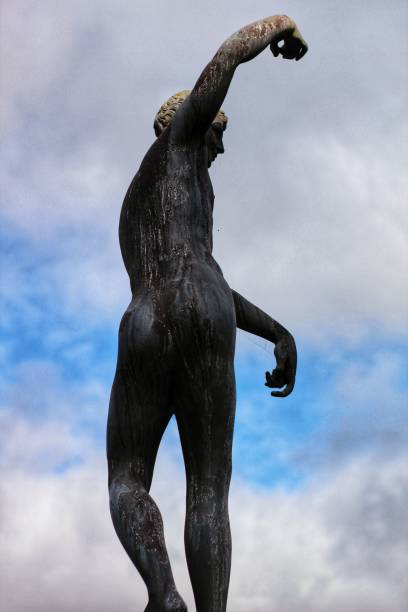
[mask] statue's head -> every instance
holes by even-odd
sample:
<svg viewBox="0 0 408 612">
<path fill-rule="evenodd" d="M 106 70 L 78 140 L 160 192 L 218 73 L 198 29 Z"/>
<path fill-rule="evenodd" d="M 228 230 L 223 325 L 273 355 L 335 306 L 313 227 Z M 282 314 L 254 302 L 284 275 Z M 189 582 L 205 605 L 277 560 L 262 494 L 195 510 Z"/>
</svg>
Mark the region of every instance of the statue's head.
<svg viewBox="0 0 408 612">
<path fill-rule="evenodd" d="M 228 118 L 222 109 L 220 109 L 206 134 L 205 143 L 207 147 L 208 168 L 217 156 L 219 154 L 224 152 L 223 139 L 223 133 L 227 126 Z M 190 93 L 190 90 L 183 90 L 170 97 L 161 107 L 155 117 L 154 124 L 154 130 L 157 137 L 170 125 L 178 109 Z"/>
</svg>

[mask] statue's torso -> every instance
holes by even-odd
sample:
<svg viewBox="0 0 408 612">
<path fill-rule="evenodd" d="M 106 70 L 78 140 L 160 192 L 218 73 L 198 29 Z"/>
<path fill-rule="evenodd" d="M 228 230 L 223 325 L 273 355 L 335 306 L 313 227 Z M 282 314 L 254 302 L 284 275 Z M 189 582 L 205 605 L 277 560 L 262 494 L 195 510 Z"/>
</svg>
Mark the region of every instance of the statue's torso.
<svg viewBox="0 0 408 612">
<path fill-rule="evenodd" d="M 143 337 L 148 338 L 149 352 L 152 348 L 152 330 L 163 329 L 156 338 L 161 347 L 168 330 L 185 347 L 191 342 L 191 335 L 199 329 L 206 330 L 208 325 L 218 337 L 235 338 L 235 312 L 231 291 L 212 255 L 212 235 L 214 194 L 202 150 L 199 146 L 174 147 L 169 145 L 166 132 L 149 150 L 129 188 L 122 207 L 119 232 L 122 255 L 131 281 L 132 301 L 122 321 L 122 337 L 130 338 L 132 347 L 137 340 L 139 348 Z M 130 337 L 124 328 L 132 330 Z"/>
<path fill-rule="evenodd" d="M 175 146 L 168 143 L 168 133 L 155 142 L 146 155 L 127 193 L 123 204 L 120 223 L 120 240 L 123 258 L 131 281 L 132 290 L 135 294 L 140 290 L 162 290 L 173 283 L 188 282 L 192 276 L 222 276 L 221 271 L 212 256 L 212 236 L 214 195 L 207 168 L 203 162 L 203 149 L 198 145 Z"/>
</svg>

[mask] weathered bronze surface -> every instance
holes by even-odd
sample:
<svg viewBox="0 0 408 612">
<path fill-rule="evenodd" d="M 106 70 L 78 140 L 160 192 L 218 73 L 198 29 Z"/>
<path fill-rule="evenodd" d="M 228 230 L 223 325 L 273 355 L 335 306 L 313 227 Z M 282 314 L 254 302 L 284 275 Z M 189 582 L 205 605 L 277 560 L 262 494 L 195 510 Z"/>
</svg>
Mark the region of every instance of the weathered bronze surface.
<svg viewBox="0 0 408 612">
<path fill-rule="evenodd" d="M 276 368 L 266 375 L 266 386 L 284 389 L 271 392 L 276 397 L 285 397 L 293 390 L 296 370 L 296 350 L 293 338 L 285 328 L 230 288 L 212 254 L 212 218 L 214 197 L 208 169 L 218 154 L 223 153 L 223 134 L 227 118 L 220 110 L 236 68 L 255 57 L 269 45 L 275 56 L 298 60 L 307 52 L 307 46 L 291 18 L 275 15 L 244 27 L 225 41 L 202 73 L 190 94 L 183 93 L 176 101 L 177 112 L 165 112 L 156 116 L 155 127 L 157 138 L 145 156 L 126 194 L 121 213 L 119 233 L 123 259 L 130 278 L 132 299 L 120 323 L 117 369 L 112 389 L 108 421 L 107 448 L 111 515 L 118 537 L 146 584 L 149 597 L 146 612 L 183 611 L 187 609 L 175 586 L 163 534 L 162 519 L 158 508 L 149 494 L 157 450 L 171 415 L 176 417 L 184 457 L 187 482 L 185 537 L 186 556 L 198 612 L 222 612 L 226 610 L 231 558 L 231 543 L 228 512 L 228 495 L 231 472 L 231 454 L 235 407 L 234 351 L 237 327 L 257 335 L 275 344 Z"/>
</svg>

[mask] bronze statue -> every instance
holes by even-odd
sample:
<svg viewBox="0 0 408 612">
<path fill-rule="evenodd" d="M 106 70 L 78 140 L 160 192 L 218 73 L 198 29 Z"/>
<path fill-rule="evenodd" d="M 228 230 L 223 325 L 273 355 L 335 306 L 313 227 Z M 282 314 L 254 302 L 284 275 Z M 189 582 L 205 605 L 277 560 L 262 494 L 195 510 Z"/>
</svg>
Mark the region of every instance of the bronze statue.
<svg viewBox="0 0 408 612">
<path fill-rule="evenodd" d="M 285 328 L 229 287 L 212 255 L 212 217 L 214 197 L 208 169 L 218 154 L 224 153 L 223 136 L 228 117 L 220 109 L 237 66 L 255 57 L 269 45 L 275 57 L 299 60 L 308 49 L 293 20 L 284 15 L 266 18 L 244 27 L 225 41 L 200 76 L 192 91 L 177 94 L 161 107 L 154 124 L 157 138 L 145 156 L 127 192 L 121 212 L 119 233 L 122 255 L 130 280 L 132 299 L 120 323 L 117 369 L 112 389 L 108 421 L 107 448 L 111 515 L 118 537 L 147 586 L 149 599 L 145 612 L 186 611 L 186 606 L 176 589 L 164 540 L 162 520 L 159 510 L 149 493 L 156 456 L 161 439 L 171 416 L 176 416 L 184 458 L 187 482 L 185 545 L 188 566 L 198 612 L 222 612 L 226 610 L 231 558 L 231 543 L 228 512 L 228 495 L 231 472 L 231 455 L 235 408 L 234 352 L 237 327 L 275 343 L 276 368 L 266 375 L 266 386 L 285 389 L 271 392 L 274 397 L 286 397 L 294 387 L 296 367 L 296 350 L 293 338 Z"/>
</svg>

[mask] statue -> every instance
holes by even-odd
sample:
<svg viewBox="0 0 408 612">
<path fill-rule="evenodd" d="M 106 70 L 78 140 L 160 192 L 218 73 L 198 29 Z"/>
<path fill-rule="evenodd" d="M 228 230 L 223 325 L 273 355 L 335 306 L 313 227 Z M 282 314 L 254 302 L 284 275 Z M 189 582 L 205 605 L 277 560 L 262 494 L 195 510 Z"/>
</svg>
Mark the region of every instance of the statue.
<svg viewBox="0 0 408 612">
<path fill-rule="evenodd" d="M 145 156 L 127 192 L 121 212 L 119 233 L 122 255 L 130 280 L 132 299 L 120 323 L 117 367 L 111 395 L 107 435 L 107 449 L 111 516 L 119 539 L 147 586 L 149 600 L 145 612 L 181 612 L 188 609 L 176 589 L 164 540 L 162 518 L 157 506 L 149 494 L 157 450 L 171 415 L 176 416 L 185 464 L 187 485 L 185 535 L 186 557 L 198 612 L 222 612 L 226 610 L 230 571 L 231 549 L 228 504 L 235 405 L 234 352 L 237 327 L 275 343 L 276 368 L 266 375 L 266 383 L 275 397 L 286 397 L 294 387 L 296 367 L 296 350 L 293 338 L 285 328 L 230 288 L 212 254 L 212 216 L 214 196 L 208 169 L 217 156 L 224 152 L 223 137 L 228 118 L 220 108 L 237 67 L 255 57 L 269 45 L 274 57 L 299 60 L 308 49 L 293 20 L 285 15 L 266 18 L 244 27 L 225 41 L 202 73 L 191 92 L 185 91 L 175 95 L 164 104 L 156 116 L 154 127 L 157 138 Z"/>
</svg>

